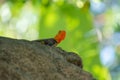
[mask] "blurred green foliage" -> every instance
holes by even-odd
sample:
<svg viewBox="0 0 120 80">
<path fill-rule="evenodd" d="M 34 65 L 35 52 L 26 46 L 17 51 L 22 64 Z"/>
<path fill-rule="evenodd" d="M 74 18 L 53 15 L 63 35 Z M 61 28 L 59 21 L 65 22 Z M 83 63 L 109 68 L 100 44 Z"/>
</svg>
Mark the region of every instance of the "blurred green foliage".
<svg viewBox="0 0 120 80">
<path fill-rule="evenodd" d="M 93 23 L 93 19 L 92 15 L 89 10 L 90 6 L 90 5 L 89 1 L 81 1 L 81 6 L 83 3 L 83 6 L 79 7 L 76 4 L 77 0 L 71 0 L 74 2 L 70 3 L 69 0 L 46 0 L 8 0 L 7 3 L 9 5 L 11 13 L 11 19 L 9 20 L 13 20 L 12 24 L 14 24 L 11 26 L 16 26 L 17 21 L 20 19 L 21 19 L 22 13 L 22 11 L 25 12 L 25 10 L 29 10 L 35 15 L 37 15 L 37 22 L 29 26 L 27 30 L 23 33 L 21 33 L 19 34 L 24 36 L 20 37 L 21 38 L 29 39 L 24 37 L 27 35 L 32 37 L 36 36 L 34 35 L 30 35 L 33 33 L 27 34 L 32 31 L 31 30 L 36 30 L 38 33 L 38 39 L 49 38 L 54 37 L 59 30 L 64 30 L 68 33 L 67 34 L 65 39 L 59 46 L 68 51 L 73 51 L 77 53 L 82 57 L 84 66 L 84 69 L 92 73 L 96 79 L 97 78 L 99 80 L 110 80 L 105 77 L 109 75 L 107 69 L 103 67 L 102 66 L 100 62 L 99 55 L 98 42 L 97 37 L 95 32 Z M 3 24 L 1 19 L 1 23 L 4 28 L 0 26 L 3 29 L 1 30 L 0 31 L 0 35 L 7 36 L 5 35 L 4 35 L 6 31 L 5 30 L 9 29 L 8 33 L 13 32 L 10 34 L 13 34 L 14 38 L 20 38 L 15 36 L 18 36 L 16 35 L 19 31 L 16 27 L 12 27 L 15 28 L 11 30 L 11 27 L 7 27 L 7 26 L 11 24 L 11 22 L 6 22 L 8 23 Z M 24 7 L 26 8 L 24 11 Z M 27 7 L 24 6 L 28 5 L 27 6 Z M 8 25 L 4 25 L 7 24 L 9 24 Z M 6 28 L 4 27 L 6 26 Z M 30 31 L 28 30 L 30 29 Z M 35 38 L 31 38 L 33 39 Z M 24 26 L 23 27 L 24 29 Z"/>
</svg>

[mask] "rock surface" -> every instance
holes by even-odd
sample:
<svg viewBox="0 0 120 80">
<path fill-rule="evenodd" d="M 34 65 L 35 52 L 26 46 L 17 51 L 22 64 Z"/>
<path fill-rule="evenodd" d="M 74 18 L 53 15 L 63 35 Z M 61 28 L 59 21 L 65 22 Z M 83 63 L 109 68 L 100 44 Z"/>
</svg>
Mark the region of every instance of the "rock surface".
<svg viewBox="0 0 120 80">
<path fill-rule="evenodd" d="M 82 68 L 82 63 L 81 58 L 72 52 L 67 52 L 57 47 L 52 47 L 41 44 L 37 42 L 24 40 L 10 39 L 11 38 L 0 37 L 0 80 L 93 80 L 93 79 L 92 75 L 88 72 L 84 71 Z"/>
</svg>

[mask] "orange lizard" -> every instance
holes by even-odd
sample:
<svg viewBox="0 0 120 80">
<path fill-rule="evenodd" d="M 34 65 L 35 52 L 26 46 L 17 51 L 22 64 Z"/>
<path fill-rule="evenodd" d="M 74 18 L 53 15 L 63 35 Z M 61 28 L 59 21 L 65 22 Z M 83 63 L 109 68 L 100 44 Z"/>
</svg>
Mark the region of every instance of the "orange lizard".
<svg viewBox="0 0 120 80">
<path fill-rule="evenodd" d="M 64 41 L 65 35 L 66 37 L 66 32 L 64 30 L 60 30 L 57 35 L 53 38 L 45 39 L 39 40 L 35 40 L 35 42 L 39 42 L 46 45 L 51 46 L 57 46 L 63 39 Z"/>
</svg>

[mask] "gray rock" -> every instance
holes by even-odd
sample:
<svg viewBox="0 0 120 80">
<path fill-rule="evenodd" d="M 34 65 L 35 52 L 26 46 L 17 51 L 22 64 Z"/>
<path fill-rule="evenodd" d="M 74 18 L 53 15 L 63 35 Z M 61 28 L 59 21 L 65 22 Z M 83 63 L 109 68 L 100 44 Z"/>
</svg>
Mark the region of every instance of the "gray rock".
<svg viewBox="0 0 120 80">
<path fill-rule="evenodd" d="M 52 47 L 44 45 L 38 42 L 24 40 L 10 39 L 11 38 L 0 37 L 0 80 L 93 80 L 93 79 L 92 75 L 88 72 L 84 71 L 82 68 L 82 62 L 80 57 L 76 54 L 72 52 L 67 52 L 57 47 Z"/>
</svg>

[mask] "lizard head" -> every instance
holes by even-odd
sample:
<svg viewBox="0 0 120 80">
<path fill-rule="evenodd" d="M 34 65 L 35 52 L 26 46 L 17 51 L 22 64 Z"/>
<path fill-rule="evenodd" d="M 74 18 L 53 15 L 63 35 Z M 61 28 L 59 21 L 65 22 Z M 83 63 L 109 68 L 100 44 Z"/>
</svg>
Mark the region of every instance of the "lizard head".
<svg viewBox="0 0 120 80">
<path fill-rule="evenodd" d="M 56 36 L 53 38 L 58 42 L 56 43 L 60 43 L 63 39 L 64 41 L 65 35 L 66 37 L 66 32 L 64 30 L 60 30 Z"/>
</svg>

